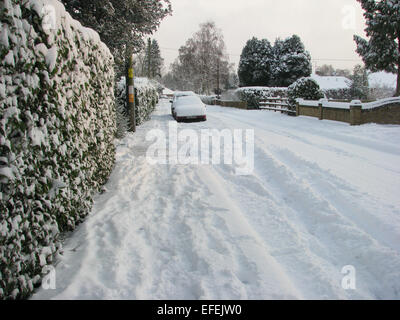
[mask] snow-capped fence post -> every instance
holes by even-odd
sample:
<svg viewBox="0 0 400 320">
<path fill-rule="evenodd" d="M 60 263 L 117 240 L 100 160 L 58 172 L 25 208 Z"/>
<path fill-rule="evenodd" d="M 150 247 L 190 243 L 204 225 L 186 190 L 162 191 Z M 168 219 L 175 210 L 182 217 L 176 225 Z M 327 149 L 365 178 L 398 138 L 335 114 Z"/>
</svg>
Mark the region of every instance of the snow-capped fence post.
<svg viewBox="0 0 400 320">
<path fill-rule="evenodd" d="M 320 100 L 319 101 L 318 106 L 319 110 L 318 112 L 319 116 L 319 118 L 318 116 L 319 120 L 323 120 L 323 103 L 322 99 Z"/>
<path fill-rule="evenodd" d="M 326 99 L 322 98 L 323 99 L 319 99 L 318 104 L 318 119 L 320 120 L 324 120 L 324 102 L 327 101 Z"/>
<path fill-rule="evenodd" d="M 361 113 L 362 106 L 361 101 L 357 100 L 353 100 L 350 104 L 350 125 L 361 125 L 362 120 L 361 122 L 362 112 Z"/>
</svg>

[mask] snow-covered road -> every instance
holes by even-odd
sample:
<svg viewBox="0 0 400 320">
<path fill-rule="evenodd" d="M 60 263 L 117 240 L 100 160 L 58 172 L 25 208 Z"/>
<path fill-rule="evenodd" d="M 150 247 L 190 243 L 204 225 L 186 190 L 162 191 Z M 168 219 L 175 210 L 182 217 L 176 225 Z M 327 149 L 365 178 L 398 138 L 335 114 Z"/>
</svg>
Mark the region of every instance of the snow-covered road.
<svg viewBox="0 0 400 320">
<path fill-rule="evenodd" d="M 303 117 L 295 118 L 268 111 L 250 111 L 208 106 L 208 122 L 178 124 L 178 129 L 255 129 L 254 171 L 251 175 L 237 176 L 232 165 L 150 165 L 146 159 L 146 152 L 151 144 L 145 137 L 151 129 L 160 129 L 167 134 L 170 120 L 170 105 L 162 100 L 150 121 L 139 127 L 137 132 L 118 142 L 116 167 L 106 187 L 107 191 L 97 197 L 91 214 L 66 241 L 63 254 L 56 267 L 56 290 L 41 290 L 34 295 L 34 299 L 317 299 L 400 299 L 400 126 L 386 126 L 371 124 L 355 127 L 342 123 Z M 355 284 L 355 289 L 345 289 L 341 282 Z M 355 273 L 341 274 L 346 265 Z"/>
</svg>

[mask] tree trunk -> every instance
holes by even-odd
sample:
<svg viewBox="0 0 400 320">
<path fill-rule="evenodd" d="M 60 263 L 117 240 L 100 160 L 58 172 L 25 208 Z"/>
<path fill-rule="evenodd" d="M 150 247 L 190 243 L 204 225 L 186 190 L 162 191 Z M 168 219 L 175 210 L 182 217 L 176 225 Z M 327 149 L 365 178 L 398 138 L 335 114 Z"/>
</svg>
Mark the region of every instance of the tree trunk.
<svg viewBox="0 0 400 320">
<path fill-rule="evenodd" d="M 397 72 L 397 82 L 396 91 L 394 96 L 397 97 L 399 97 L 400 95 L 400 68 Z"/>
<path fill-rule="evenodd" d="M 400 36 L 399 34 L 397 39 L 398 43 L 398 55 L 397 72 L 397 84 L 396 88 L 395 97 L 396 97 L 400 96 Z"/>
</svg>

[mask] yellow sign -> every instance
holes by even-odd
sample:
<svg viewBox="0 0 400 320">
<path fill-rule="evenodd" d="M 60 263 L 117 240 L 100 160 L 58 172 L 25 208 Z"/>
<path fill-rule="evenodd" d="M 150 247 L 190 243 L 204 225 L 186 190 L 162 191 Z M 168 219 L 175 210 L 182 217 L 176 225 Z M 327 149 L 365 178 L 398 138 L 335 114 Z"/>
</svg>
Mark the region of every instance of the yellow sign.
<svg viewBox="0 0 400 320">
<path fill-rule="evenodd" d="M 133 68 L 130 68 L 128 71 L 128 77 L 132 79 L 133 79 L 133 77 L 134 73 Z"/>
</svg>

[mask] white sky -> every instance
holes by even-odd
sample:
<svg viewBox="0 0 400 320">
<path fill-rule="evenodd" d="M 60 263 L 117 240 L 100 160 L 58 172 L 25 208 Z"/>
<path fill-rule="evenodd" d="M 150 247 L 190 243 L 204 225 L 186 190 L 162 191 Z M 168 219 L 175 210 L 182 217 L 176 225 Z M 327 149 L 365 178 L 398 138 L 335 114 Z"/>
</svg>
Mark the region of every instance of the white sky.
<svg viewBox="0 0 400 320">
<path fill-rule="evenodd" d="M 254 36 L 260 39 L 267 38 L 272 44 L 277 37 L 285 38 L 294 34 L 299 35 L 313 59 L 313 65 L 331 64 L 337 68 L 351 68 L 362 61 L 355 51 L 356 47 L 353 38 L 354 33 L 365 37 L 364 31 L 365 23 L 361 6 L 356 0 L 237 0 L 171 0 L 174 15 L 167 17 L 162 21 L 159 30 L 153 35 L 160 45 L 166 68 L 179 56 L 177 51 L 199 28 L 199 24 L 209 20 L 214 21 L 223 34 L 230 59 L 237 67 L 242 49 L 248 40 Z"/>
</svg>

